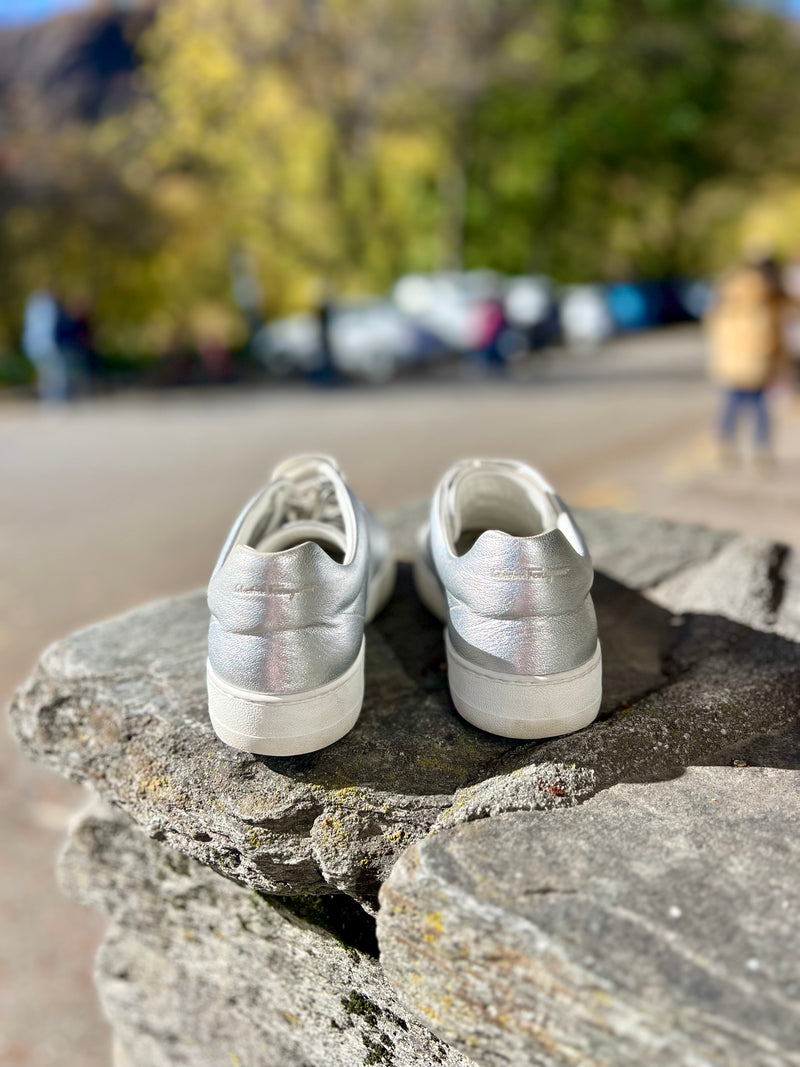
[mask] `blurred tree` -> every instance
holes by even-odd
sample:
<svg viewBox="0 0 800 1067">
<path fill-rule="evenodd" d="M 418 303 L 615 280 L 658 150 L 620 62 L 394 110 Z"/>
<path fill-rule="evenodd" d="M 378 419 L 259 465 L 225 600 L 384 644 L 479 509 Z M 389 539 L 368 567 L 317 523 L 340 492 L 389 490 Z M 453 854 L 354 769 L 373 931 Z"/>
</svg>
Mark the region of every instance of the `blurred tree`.
<svg viewBox="0 0 800 1067">
<path fill-rule="evenodd" d="M 94 292 L 107 344 L 129 348 L 174 346 L 203 316 L 227 323 L 232 340 L 242 328 L 220 306 L 232 308 L 231 273 L 237 263 L 253 264 L 271 312 L 305 305 L 327 278 L 339 291 L 382 290 L 401 272 L 459 265 L 545 271 L 564 281 L 711 270 L 736 251 L 741 215 L 775 185 L 793 187 L 800 169 L 800 118 L 794 105 L 800 82 L 798 32 L 776 15 L 724 0 L 428 0 L 163 0 L 151 27 L 138 35 L 142 77 L 125 67 L 125 100 L 108 111 L 50 107 L 51 80 L 27 84 L 0 113 L 0 247 L 6 282 L 0 297 L 0 321 L 16 332 L 24 294 L 41 282 Z"/>
<path fill-rule="evenodd" d="M 67 296 L 97 292 L 101 321 L 125 322 L 143 315 L 156 294 L 148 294 L 143 301 L 127 299 L 138 289 L 148 254 L 164 240 L 166 232 L 151 207 L 148 191 L 132 188 L 124 178 L 125 161 L 108 153 L 102 139 L 102 123 L 112 114 L 128 113 L 136 95 L 135 55 L 131 42 L 150 20 L 147 12 L 96 11 L 71 15 L 34 27 L 0 31 L 0 260 L 3 264 L 3 285 L 0 289 L 0 334 L 18 339 L 24 300 L 31 289 L 45 284 Z"/>
<path fill-rule="evenodd" d="M 494 265 L 516 271 L 523 265 L 571 280 L 703 270 L 714 263 L 715 220 L 705 218 L 694 202 L 706 203 L 721 184 L 751 183 L 767 172 L 797 165 L 799 119 L 791 104 L 800 86 L 800 47 L 785 23 L 757 12 L 732 7 L 726 0 L 546 0 L 537 7 L 537 20 L 510 43 L 520 62 L 522 79 L 491 87 L 475 120 L 468 243 L 470 262 L 485 263 L 494 250 Z M 725 200 L 729 207 L 738 207 L 736 196 Z"/>
<path fill-rule="evenodd" d="M 392 110 L 405 73 L 391 57 L 404 48 L 392 38 L 397 23 L 392 4 L 369 4 L 243 0 L 177 0 L 165 8 L 145 46 L 155 99 L 147 106 L 152 133 L 146 158 L 157 173 L 180 174 L 214 213 L 207 240 L 225 242 L 224 260 L 245 246 L 260 266 L 269 300 L 277 307 L 306 302 L 310 279 L 326 277 L 351 288 L 384 286 L 406 264 L 434 265 L 438 250 L 428 237 L 436 208 L 435 185 L 442 147 L 416 124 L 392 122 Z"/>
<path fill-rule="evenodd" d="M 467 265 L 545 271 L 565 280 L 703 270 L 731 231 L 728 210 L 742 206 L 735 190 L 797 163 L 800 121 L 791 104 L 800 83 L 800 43 L 780 18 L 717 0 L 501 0 L 318 0 L 174 0 L 162 12 L 148 46 L 159 123 L 157 165 L 178 167 L 227 192 L 230 239 L 258 246 L 269 292 L 277 303 L 303 301 L 305 276 L 326 276 L 347 287 L 383 287 L 401 270 Z"/>
</svg>

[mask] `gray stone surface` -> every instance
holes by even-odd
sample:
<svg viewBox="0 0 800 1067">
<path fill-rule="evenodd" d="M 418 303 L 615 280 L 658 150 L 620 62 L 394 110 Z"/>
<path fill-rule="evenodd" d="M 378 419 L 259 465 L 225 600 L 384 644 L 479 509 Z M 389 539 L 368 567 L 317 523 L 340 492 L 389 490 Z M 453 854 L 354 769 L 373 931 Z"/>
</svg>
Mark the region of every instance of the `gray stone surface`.
<svg viewBox="0 0 800 1067">
<path fill-rule="evenodd" d="M 125 815 L 95 805 L 76 819 L 58 869 L 63 890 L 86 905 L 101 909 L 109 918 L 109 930 L 96 964 L 96 982 L 105 1012 L 115 1029 L 115 1067 L 366 1067 L 370 1065 L 468 1067 L 468 1061 L 416 1022 L 406 1020 L 376 958 L 373 921 L 347 897 L 271 898 L 243 888 L 144 836 Z"/>
<path fill-rule="evenodd" d="M 674 612 L 712 614 L 762 630 L 780 632 L 778 613 L 784 590 L 783 566 L 787 551 L 781 546 L 766 540 L 738 536 L 725 544 L 719 553 L 706 560 L 693 564 L 652 587 L 649 592 L 650 599 Z"/>
<path fill-rule="evenodd" d="M 572 810 L 507 814 L 430 837 L 407 851 L 382 889 L 378 931 L 383 967 L 408 1008 L 437 1034 L 488 1067 L 526 1063 L 537 1067 L 679 1065 L 692 1067 L 778 1067 L 800 1064 L 800 847 L 796 830 L 800 816 L 800 775 L 768 769 L 692 768 L 677 780 L 646 785 L 618 785 Z"/>
<path fill-rule="evenodd" d="M 476 731 L 455 715 L 448 696 L 440 625 L 415 601 L 407 562 L 401 566 L 396 597 L 367 633 L 367 692 L 360 722 L 348 737 L 323 752 L 288 760 L 237 753 L 217 740 L 208 723 L 204 679 L 206 607 L 201 593 L 158 603 L 74 634 L 48 649 L 11 708 L 14 731 L 27 753 L 115 805 L 80 818 L 60 867 L 67 892 L 111 917 L 97 967 L 98 988 L 116 1036 L 116 1067 L 241 1065 L 295 1067 L 416 1063 L 571 1065 L 686 1064 L 692 1067 L 798 1064 L 797 844 L 786 829 L 798 816 L 800 669 L 800 575 L 796 556 L 779 546 L 693 527 L 606 512 L 580 515 L 598 571 L 594 592 L 604 657 L 604 698 L 599 721 L 575 735 L 538 742 L 512 742 Z M 401 557 L 408 559 L 421 508 L 390 519 Z M 385 879 L 379 922 L 387 974 L 378 961 L 373 916 Z"/>
<path fill-rule="evenodd" d="M 435 828 L 505 811 L 567 807 L 619 781 L 647 781 L 676 775 L 689 764 L 726 763 L 737 759 L 797 766 L 796 715 L 800 668 L 797 646 L 774 633 L 776 612 L 738 610 L 751 626 L 716 615 L 688 615 L 686 587 L 704 567 L 703 605 L 717 609 L 740 579 L 741 556 L 748 558 L 750 588 L 764 588 L 764 604 L 790 608 L 770 550 L 748 555 L 750 542 L 698 528 L 622 515 L 583 513 L 581 517 L 599 571 L 594 590 L 604 658 L 604 701 L 599 722 L 574 736 L 527 744 L 493 737 L 468 726 L 453 712 L 447 691 L 440 626 L 415 600 L 407 564 L 402 566 L 395 601 L 367 632 L 367 692 L 359 725 L 339 744 L 304 758 L 272 759 L 237 752 L 218 742 L 207 719 L 204 676 L 206 607 L 201 593 L 155 604 L 74 634 L 48 649 L 11 709 L 15 732 L 29 755 L 90 788 L 125 811 L 147 834 L 251 888 L 277 894 L 346 893 L 372 908 L 376 891 L 403 850 Z M 394 515 L 391 528 L 407 556 L 420 508 Z"/>
<path fill-rule="evenodd" d="M 649 588 L 686 568 L 710 560 L 729 542 L 735 539 L 735 534 L 689 523 L 678 523 L 643 514 L 622 514 L 610 509 L 576 509 L 575 515 L 590 548 L 594 563 L 607 575 L 633 589 L 642 590 Z"/>
<path fill-rule="evenodd" d="M 777 598 L 778 602 L 775 626 L 776 631 L 793 640 L 800 641 L 800 558 L 797 552 L 790 551 L 785 553 L 782 558 L 779 578 L 780 582 Z"/>
</svg>

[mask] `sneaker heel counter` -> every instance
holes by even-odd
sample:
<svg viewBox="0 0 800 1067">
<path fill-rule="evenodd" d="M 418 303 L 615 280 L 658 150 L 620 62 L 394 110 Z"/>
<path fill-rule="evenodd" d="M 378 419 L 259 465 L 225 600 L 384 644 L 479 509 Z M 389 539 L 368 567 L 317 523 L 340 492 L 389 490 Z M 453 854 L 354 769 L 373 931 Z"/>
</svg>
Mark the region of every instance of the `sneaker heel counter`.
<svg viewBox="0 0 800 1067">
<path fill-rule="evenodd" d="M 247 552 L 231 556 L 209 584 L 209 662 L 220 678 L 231 685 L 265 693 L 296 692 L 324 685 L 349 669 L 358 657 L 364 635 L 366 584 L 353 572 L 343 581 L 343 568 L 314 544 L 308 543 L 293 551 L 270 556 Z"/>
</svg>

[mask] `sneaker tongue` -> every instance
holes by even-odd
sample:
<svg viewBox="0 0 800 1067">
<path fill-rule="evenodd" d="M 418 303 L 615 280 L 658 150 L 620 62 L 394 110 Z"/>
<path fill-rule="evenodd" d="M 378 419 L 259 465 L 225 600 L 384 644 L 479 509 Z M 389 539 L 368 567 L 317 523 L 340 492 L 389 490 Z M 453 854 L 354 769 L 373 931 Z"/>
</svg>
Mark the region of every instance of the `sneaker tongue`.
<svg viewBox="0 0 800 1067">
<path fill-rule="evenodd" d="M 299 475 L 313 476 L 318 472 L 321 466 L 331 466 L 337 473 L 341 473 L 338 465 L 335 459 L 323 453 L 309 453 L 289 458 L 276 466 L 271 476 L 272 480 L 283 478 L 295 478 Z"/>
<path fill-rule="evenodd" d="M 307 541 L 321 542 L 323 547 L 332 545 L 345 555 L 347 546 L 344 532 L 327 523 L 311 520 L 298 520 L 283 525 L 265 536 L 255 547 L 259 552 L 277 552 Z"/>
</svg>

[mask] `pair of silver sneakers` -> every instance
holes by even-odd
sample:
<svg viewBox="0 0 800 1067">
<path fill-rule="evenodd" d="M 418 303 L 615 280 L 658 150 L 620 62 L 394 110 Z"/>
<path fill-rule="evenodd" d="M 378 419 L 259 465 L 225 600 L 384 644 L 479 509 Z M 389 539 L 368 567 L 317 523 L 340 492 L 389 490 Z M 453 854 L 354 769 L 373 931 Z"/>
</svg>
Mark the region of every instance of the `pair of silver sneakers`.
<svg viewBox="0 0 800 1067">
<path fill-rule="evenodd" d="M 358 721 L 364 693 L 365 626 L 390 600 L 397 570 L 384 528 L 350 491 L 336 463 L 328 457 L 308 454 L 285 461 L 237 519 L 216 564 L 208 589 L 210 619 L 207 675 L 210 718 L 220 740 L 240 750 L 274 756 L 296 755 L 318 750 L 342 738 Z M 601 655 L 592 600 L 593 569 L 585 542 L 568 509 L 541 474 L 521 462 L 477 458 L 456 463 L 443 477 L 433 497 L 429 521 L 419 533 L 414 569 L 415 587 L 424 605 L 444 622 L 449 686 L 455 708 L 472 725 L 501 736 L 532 739 L 572 732 L 589 724 L 597 715 L 601 697 Z"/>
</svg>

